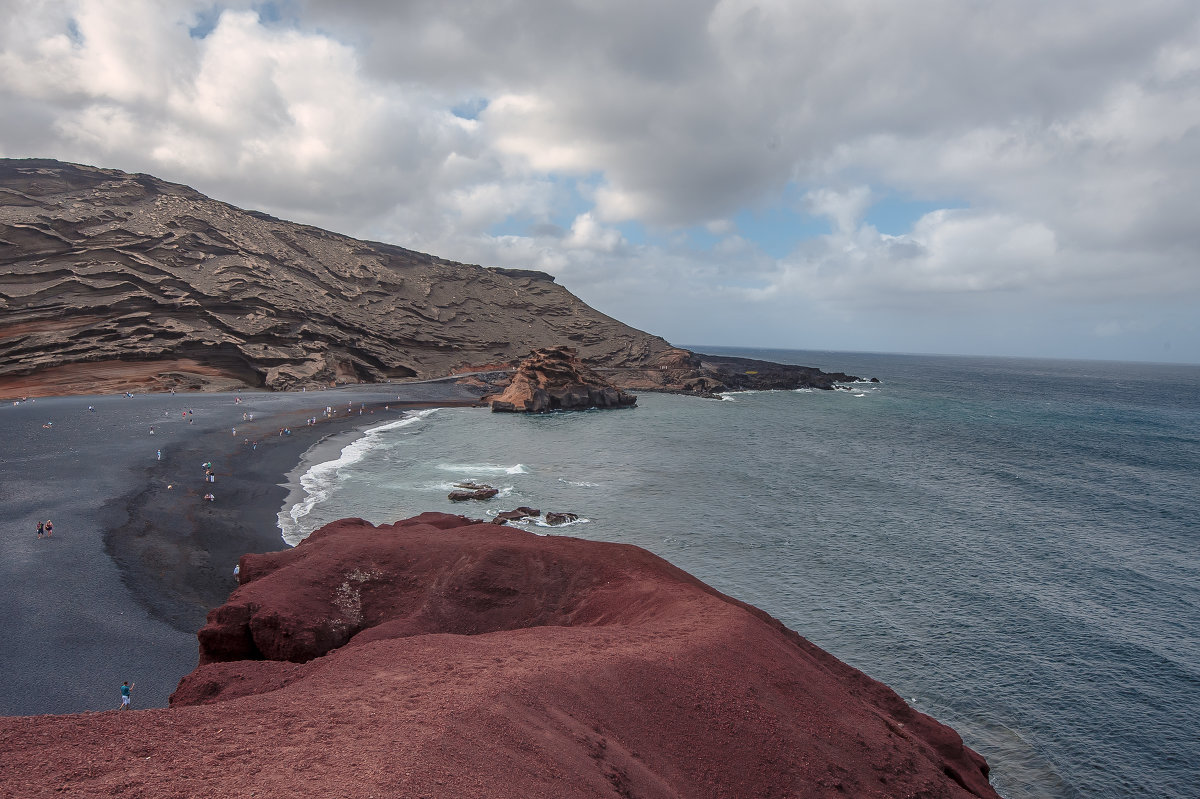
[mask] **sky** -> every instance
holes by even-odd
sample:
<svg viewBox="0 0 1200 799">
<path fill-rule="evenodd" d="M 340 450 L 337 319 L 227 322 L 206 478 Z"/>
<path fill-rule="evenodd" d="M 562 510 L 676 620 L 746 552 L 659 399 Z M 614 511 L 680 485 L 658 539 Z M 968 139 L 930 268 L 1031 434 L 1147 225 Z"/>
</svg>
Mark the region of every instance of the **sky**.
<svg viewBox="0 0 1200 799">
<path fill-rule="evenodd" d="M 598 310 L 678 344 L 1200 363 L 1200 5 L 1193 0 L 905 0 L 653 0 L 406 0 L 231 2 L 175 0 L 0 0 L 0 157 L 46 157 L 155 175 L 245 208 L 466 263 L 542 270 Z"/>
</svg>

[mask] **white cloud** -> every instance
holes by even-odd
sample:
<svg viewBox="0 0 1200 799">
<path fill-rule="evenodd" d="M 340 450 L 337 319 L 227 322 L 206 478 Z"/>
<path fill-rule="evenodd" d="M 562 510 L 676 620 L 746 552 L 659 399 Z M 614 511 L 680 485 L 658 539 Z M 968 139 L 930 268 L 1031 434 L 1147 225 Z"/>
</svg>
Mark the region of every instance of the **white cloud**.
<svg viewBox="0 0 1200 799">
<path fill-rule="evenodd" d="M 881 315 L 926 314 L 920 326 L 932 331 L 949 304 L 970 302 L 988 324 L 1074 303 L 1082 342 L 1115 316 L 1091 310 L 1123 301 L 1147 319 L 1165 304 L 1200 310 L 1200 232 L 1193 213 L 1200 198 L 1200 9 L 1185 0 L 1075 4 L 1037 0 L 972 5 L 949 0 L 844 4 L 754 0 L 482 3 L 296 1 L 279 7 L 282 19 L 263 19 L 249 2 L 0 0 L 0 103 L 0 154 L 57 157 L 158 174 L 234 203 L 467 261 L 548 269 L 607 312 L 677 338 L 699 317 L 730 319 L 728 335 L 759 329 L 764 337 L 875 314 L 860 330 L 894 340 Z M 796 232 L 793 252 L 774 258 L 788 230 L 763 231 L 738 220 L 788 201 L 805 216 L 829 220 L 830 233 Z M 893 197 L 947 206 L 878 230 L 874 204 Z M 1173 352 L 1200 361 L 1200 341 L 1180 327 Z M 638 222 L 651 239 L 630 242 L 614 224 Z M 1071 313 L 1020 321 L 1050 331 Z M 1150 336 L 1153 326 L 1123 324 L 1115 336 Z M 1000 332 L 978 330 L 979 342 L 1002 339 Z M 462 119 L 452 109 L 470 106 L 476 119 Z M 956 340 L 971 339 L 955 318 Z M 711 237 L 698 245 L 689 230 Z"/>
</svg>

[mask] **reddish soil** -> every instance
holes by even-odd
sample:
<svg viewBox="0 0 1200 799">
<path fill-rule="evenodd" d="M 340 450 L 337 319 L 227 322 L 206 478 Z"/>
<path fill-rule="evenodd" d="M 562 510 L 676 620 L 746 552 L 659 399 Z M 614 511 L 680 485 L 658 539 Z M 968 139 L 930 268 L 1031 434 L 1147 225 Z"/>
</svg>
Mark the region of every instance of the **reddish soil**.
<svg viewBox="0 0 1200 799">
<path fill-rule="evenodd" d="M 242 558 L 242 584 L 201 632 L 201 666 L 181 682 L 171 709 L 0 719 L 0 794 L 15 796 L 141 796 L 518 797 L 522 799 L 588 797 L 993 797 L 984 762 L 952 730 L 909 708 L 893 691 L 831 657 L 762 612 L 735 601 L 640 548 L 535 534 L 442 514 L 377 527 L 357 519 L 333 523 L 293 550 Z"/>
<path fill-rule="evenodd" d="M 245 383 L 237 376 L 189 358 L 170 360 L 134 361 L 118 360 L 68 364 L 42 369 L 30 375 L 9 375 L 0 377 L 0 399 L 120 393 L 126 391 L 141 393 L 149 391 L 166 391 L 173 387 L 179 390 L 230 390 L 244 387 Z"/>
</svg>

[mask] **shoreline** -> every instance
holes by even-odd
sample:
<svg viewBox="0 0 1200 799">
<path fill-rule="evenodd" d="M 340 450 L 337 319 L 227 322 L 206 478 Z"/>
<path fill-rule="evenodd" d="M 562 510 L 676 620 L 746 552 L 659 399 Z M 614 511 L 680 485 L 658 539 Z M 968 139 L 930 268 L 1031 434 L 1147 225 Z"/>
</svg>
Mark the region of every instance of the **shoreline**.
<svg viewBox="0 0 1200 799">
<path fill-rule="evenodd" d="M 224 602 L 237 583 L 232 571 L 242 554 L 286 549 L 277 518 L 288 495 L 288 480 L 309 451 L 342 435 L 361 436 L 362 431 L 423 408 L 477 405 L 478 391 L 449 382 L 357 386 L 308 392 L 89 395 L 41 398 L 0 406 L 0 435 L 12 444 L 1 465 L 0 539 L 8 555 L 0 565 L 0 576 L 11 588 L 0 601 L 6 647 L 0 655 L 0 677 L 18 688 L 0 701 L 0 715 L 58 714 L 113 709 L 115 689 L 126 678 L 137 683 L 134 707 L 164 707 L 179 679 L 195 667 L 198 649 L 196 634 L 209 610 Z M 55 536 L 37 540 L 33 527 L 46 517 L 55 520 Z M 216 483 L 206 483 L 202 463 L 213 462 Z M 326 405 L 338 411 L 332 419 L 322 416 Z M 217 497 L 212 503 L 201 499 L 208 490 Z M 320 420 L 314 427 L 304 423 L 313 414 Z M 278 435 L 278 428 L 291 428 L 291 435 Z"/>
</svg>

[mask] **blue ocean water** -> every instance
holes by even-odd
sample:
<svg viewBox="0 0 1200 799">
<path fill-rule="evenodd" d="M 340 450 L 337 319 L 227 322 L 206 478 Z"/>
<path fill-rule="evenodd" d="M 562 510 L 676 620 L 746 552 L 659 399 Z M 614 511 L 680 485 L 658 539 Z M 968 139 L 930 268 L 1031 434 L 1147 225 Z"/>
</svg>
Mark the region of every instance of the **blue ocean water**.
<svg viewBox="0 0 1200 799">
<path fill-rule="evenodd" d="M 581 521 L 555 533 L 640 544 L 721 590 L 764 609 L 834 655 L 893 687 L 914 706 L 951 725 L 992 764 L 992 782 L 1005 797 L 1191 797 L 1200 795 L 1195 774 L 1200 728 L 1200 367 L 1032 360 L 720 349 L 735 354 L 880 377 L 880 384 L 855 384 L 848 391 L 738 393 L 719 401 L 643 393 L 636 409 L 532 416 L 494 415 L 479 409 L 441 409 L 377 427 L 367 436 L 317 447 L 295 475 L 304 478 L 280 516 L 291 541 L 326 522 L 351 515 L 386 523 L 430 509 L 484 516 L 521 505 L 580 514 Z M 445 499 L 454 481 L 485 481 L 503 490 L 490 503 L 465 507 Z"/>
</svg>

